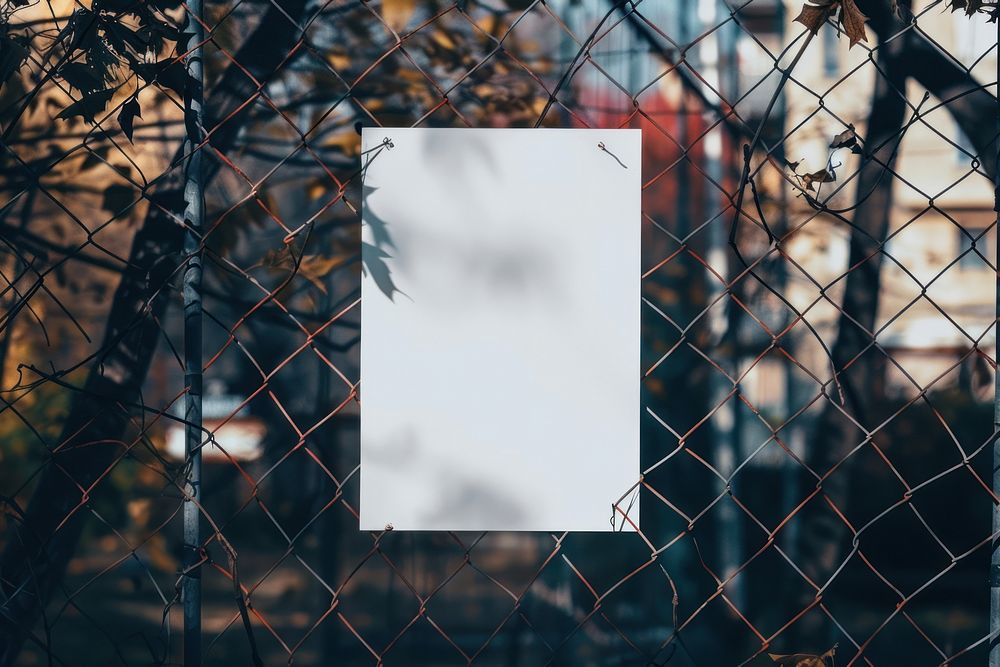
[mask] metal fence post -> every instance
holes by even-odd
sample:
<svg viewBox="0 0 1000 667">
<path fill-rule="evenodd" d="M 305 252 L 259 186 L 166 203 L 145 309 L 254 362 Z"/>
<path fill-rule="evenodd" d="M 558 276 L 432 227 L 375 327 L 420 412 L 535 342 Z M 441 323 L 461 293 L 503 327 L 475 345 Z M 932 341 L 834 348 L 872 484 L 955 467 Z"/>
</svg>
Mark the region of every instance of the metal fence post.
<svg viewBox="0 0 1000 667">
<path fill-rule="evenodd" d="M 994 502 L 992 517 L 992 533 L 991 556 L 989 576 L 990 590 L 990 604 L 989 645 L 988 663 L 990 667 L 1000 667 L 1000 540 L 997 535 L 1000 530 L 1000 506 Z M 1000 493 L 1000 440 L 997 436 L 1000 431 L 1000 368 L 996 368 L 994 374 L 995 384 L 994 407 L 994 426 L 992 487 L 995 494 Z M 994 257 L 995 262 L 1000 256 L 1000 135 L 999 133 L 994 145 L 996 167 L 994 173 L 994 207 L 997 214 L 997 225 L 994 229 L 997 252 Z M 994 359 L 1000 350 L 1000 336 L 997 331 L 997 327 L 1000 323 L 1000 271 L 996 275 L 994 338 Z M 1000 53 L 997 53 L 996 75 L 1000 82 Z M 1000 46 L 1000 23 L 997 25 L 997 41 Z M 1000 102 L 1000 83 L 998 83 L 997 97 Z M 997 120 L 997 128 L 1000 133 L 1000 113 Z"/>
<path fill-rule="evenodd" d="M 201 144 L 203 133 L 203 72 L 202 45 L 204 34 L 202 23 L 202 0 L 188 0 L 185 30 L 188 51 L 184 58 L 187 82 L 185 90 L 185 163 L 184 170 L 185 229 L 184 250 L 186 261 L 183 277 L 185 395 L 184 401 L 186 469 L 185 499 L 183 509 L 184 571 L 182 582 L 184 666 L 191 667 L 201 666 L 201 614 L 200 523 L 202 419 L 202 264 L 201 247 L 204 212 L 204 191 Z"/>
<path fill-rule="evenodd" d="M 719 492 L 727 496 L 718 506 L 717 523 L 719 551 L 720 576 L 724 581 L 735 576 L 742 563 L 742 534 L 738 509 L 733 499 L 734 476 L 741 459 L 740 385 L 733 385 L 722 373 L 712 373 L 710 406 L 718 408 L 710 424 L 714 467 L 726 480 L 720 481 Z M 722 366 L 735 378 L 739 378 L 739 309 L 731 298 L 736 287 L 730 281 L 735 274 L 728 260 L 727 232 L 720 218 L 712 223 L 708 232 L 707 260 L 712 269 L 705 269 L 710 295 L 707 303 L 723 305 L 709 313 L 708 326 L 718 349 L 730 346 L 729 363 Z M 730 94 L 734 100 L 736 90 L 730 87 L 729 72 L 724 72 L 723 58 L 729 53 L 730 26 L 724 26 L 699 42 L 698 61 L 710 88 L 720 91 L 722 98 Z M 717 183 L 724 183 L 723 150 L 723 132 L 719 125 L 706 132 L 703 142 L 705 169 L 708 178 Z M 717 23 L 719 6 L 715 0 L 703 0 L 699 4 L 700 30 Z M 719 207 L 720 193 L 710 182 L 705 185 L 704 206 L 707 215 L 711 215 Z M 742 580 L 735 579 L 726 585 L 726 594 L 735 606 L 743 607 Z"/>
</svg>

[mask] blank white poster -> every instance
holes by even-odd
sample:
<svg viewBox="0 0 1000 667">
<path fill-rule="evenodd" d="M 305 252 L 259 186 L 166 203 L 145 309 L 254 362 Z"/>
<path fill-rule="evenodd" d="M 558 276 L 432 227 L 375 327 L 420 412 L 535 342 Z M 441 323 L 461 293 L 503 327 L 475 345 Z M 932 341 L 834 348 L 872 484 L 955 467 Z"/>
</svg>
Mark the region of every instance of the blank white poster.
<svg viewBox="0 0 1000 667">
<path fill-rule="evenodd" d="M 363 258 L 361 368 L 361 529 L 365 530 L 544 531 L 631 531 L 638 522 L 637 484 L 639 476 L 641 134 L 639 130 L 366 128 L 363 132 Z"/>
</svg>

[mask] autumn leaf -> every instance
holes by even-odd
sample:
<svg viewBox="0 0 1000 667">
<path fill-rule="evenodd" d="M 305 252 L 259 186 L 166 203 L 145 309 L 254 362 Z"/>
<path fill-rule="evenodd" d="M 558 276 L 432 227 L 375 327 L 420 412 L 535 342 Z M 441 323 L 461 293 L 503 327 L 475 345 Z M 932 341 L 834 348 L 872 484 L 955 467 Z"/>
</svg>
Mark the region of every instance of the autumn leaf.
<svg viewBox="0 0 1000 667">
<path fill-rule="evenodd" d="M 831 665 L 838 645 L 834 644 L 830 649 L 821 655 L 807 654 L 802 653 L 782 655 L 780 654 L 768 654 L 773 662 L 784 667 L 827 667 Z M 826 662 L 829 657 L 830 663 Z"/>
<path fill-rule="evenodd" d="M 805 26 L 813 35 L 817 34 L 824 23 L 836 12 L 838 13 L 838 23 L 849 38 L 851 48 L 862 41 L 867 42 L 867 38 L 864 25 L 868 19 L 857 6 L 855 0 L 819 0 L 815 2 L 808 2 L 804 4 L 800 13 L 795 20 Z"/>
<path fill-rule="evenodd" d="M 268 268 L 292 268 L 294 265 L 294 259 L 291 254 L 291 247 L 288 245 L 282 245 L 278 250 L 272 249 L 267 251 L 263 256 L 258 265 Z"/>
<path fill-rule="evenodd" d="M 867 40 L 864 24 L 868 19 L 860 10 L 857 6 L 854 0 L 841 0 L 840 22 L 850 41 L 850 47 Z"/>
<path fill-rule="evenodd" d="M 802 654 L 792 654 L 786 655 L 772 654 L 768 654 L 773 662 L 784 667 L 827 667 L 826 663 L 818 655 Z"/>
<path fill-rule="evenodd" d="M 836 181 L 836 176 L 831 170 L 823 169 L 812 173 L 805 174 L 802 179 L 806 189 L 810 191 L 815 191 L 814 184 L 819 183 L 833 182 Z"/>
<path fill-rule="evenodd" d="M 322 279 L 335 269 L 345 264 L 346 258 L 342 256 L 325 257 L 320 255 L 307 255 L 301 259 L 299 266 L 299 274 L 308 280 L 318 289 L 323 293 L 327 293 L 327 287 Z"/>
<path fill-rule="evenodd" d="M 794 20 L 805 26 L 815 36 L 826 21 L 837 9 L 837 0 L 821 0 L 820 2 L 804 4 L 800 13 Z"/>
<path fill-rule="evenodd" d="M 307 195 L 310 200 L 317 200 L 327 192 L 328 188 L 328 183 L 326 179 L 315 179 L 309 183 L 306 189 Z"/>
<path fill-rule="evenodd" d="M 393 31 L 398 33 L 403 30 L 414 12 L 416 4 L 416 0 L 384 0 L 382 4 L 382 16 L 384 20 Z"/>
<path fill-rule="evenodd" d="M 852 153 L 859 154 L 861 150 L 855 128 L 853 124 L 849 124 L 847 129 L 836 135 L 828 146 L 833 149 L 846 148 L 850 148 Z"/>
<path fill-rule="evenodd" d="M 328 291 L 323 279 L 334 270 L 344 265 L 350 257 L 339 255 L 327 257 L 322 255 L 306 255 L 299 257 L 297 262 L 290 245 L 285 245 L 277 250 L 269 250 L 261 260 L 260 265 L 283 273 L 295 271 L 323 293 Z"/>
<path fill-rule="evenodd" d="M 455 51 L 456 46 L 453 35 L 446 30 L 442 29 L 439 29 L 431 34 L 431 40 L 440 47 L 448 51 Z"/>
<path fill-rule="evenodd" d="M 350 56 L 345 52 L 341 50 L 336 50 L 327 54 L 327 60 L 333 69 L 339 72 L 349 68 L 351 61 Z"/>
</svg>

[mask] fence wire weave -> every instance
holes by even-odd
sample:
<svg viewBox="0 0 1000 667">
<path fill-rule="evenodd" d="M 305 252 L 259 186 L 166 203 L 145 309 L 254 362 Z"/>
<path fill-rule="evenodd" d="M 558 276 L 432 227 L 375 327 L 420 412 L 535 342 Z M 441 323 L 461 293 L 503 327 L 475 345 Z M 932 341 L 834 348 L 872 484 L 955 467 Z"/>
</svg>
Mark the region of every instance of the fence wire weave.
<svg viewBox="0 0 1000 667">
<path fill-rule="evenodd" d="M 3 665 L 220 664 L 923 665 L 1000 663 L 1000 559 L 991 548 L 1000 531 L 995 425 L 997 236 L 994 196 L 1000 128 L 996 8 L 978 0 L 457 0 L 194 0 L 7 0 L 0 29 L 0 277 L 0 505 L 0 659 Z M 643 132 L 642 423 L 641 524 L 636 534 L 359 532 L 359 369 L 361 245 L 360 129 L 374 126 L 642 128 Z"/>
</svg>

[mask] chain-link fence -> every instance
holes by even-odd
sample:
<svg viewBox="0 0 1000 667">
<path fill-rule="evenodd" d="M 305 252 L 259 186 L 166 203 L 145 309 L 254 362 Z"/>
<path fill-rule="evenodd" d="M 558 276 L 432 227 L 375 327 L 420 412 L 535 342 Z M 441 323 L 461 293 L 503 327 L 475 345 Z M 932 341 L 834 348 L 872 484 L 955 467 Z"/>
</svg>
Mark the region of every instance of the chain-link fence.
<svg viewBox="0 0 1000 667">
<path fill-rule="evenodd" d="M 0 473 L 3 514 L 0 614 L 2 664 L 291 664 L 488 665 L 985 664 L 1000 626 L 1000 556 L 993 555 L 999 486 L 993 467 L 996 285 L 997 35 L 993 5 L 977 0 L 672 0 L 371 0 L 155 0 L 6 0 L 0 34 L 2 148 Z M 643 192 L 641 525 L 638 533 L 371 533 L 358 531 L 360 272 L 360 129 L 367 126 L 630 127 L 643 129 Z"/>
</svg>

